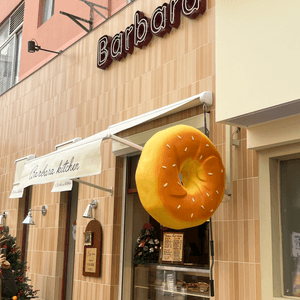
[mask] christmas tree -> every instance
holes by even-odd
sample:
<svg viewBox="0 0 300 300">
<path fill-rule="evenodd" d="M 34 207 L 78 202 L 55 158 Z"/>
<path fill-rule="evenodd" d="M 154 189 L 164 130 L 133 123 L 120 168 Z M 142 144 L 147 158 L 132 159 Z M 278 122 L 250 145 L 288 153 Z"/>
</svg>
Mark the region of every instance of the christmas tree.
<svg viewBox="0 0 300 300">
<path fill-rule="evenodd" d="M 134 260 L 134 264 L 141 264 L 156 263 L 158 262 L 159 254 L 159 241 L 156 237 L 156 233 L 154 229 L 151 224 L 147 223 L 143 225 L 143 228 L 137 240 L 137 245 L 135 249 Z"/>
<path fill-rule="evenodd" d="M 3 233 L 2 237 L 0 239 L 0 244 L 2 248 L 6 248 L 6 259 L 10 264 L 11 269 L 13 273 L 18 289 L 17 299 L 20 300 L 38 298 L 36 295 L 38 291 L 32 289 L 32 286 L 27 283 L 30 279 L 26 275 L 27 267 L 27 263 L 21 260 L 21 252 L 20 247 L 16 247 L 16 238 L 11 236 L 7 233 Z M 2 297 L 1 300 L 11 300 L 11 298 Z"/>
</svg>

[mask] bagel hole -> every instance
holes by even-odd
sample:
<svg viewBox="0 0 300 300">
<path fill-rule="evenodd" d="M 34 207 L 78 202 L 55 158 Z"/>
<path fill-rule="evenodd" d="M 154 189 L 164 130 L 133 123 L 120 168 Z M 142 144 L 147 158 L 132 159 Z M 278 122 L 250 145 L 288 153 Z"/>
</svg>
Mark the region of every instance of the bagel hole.
<svg viewBox="0 0 300 300">
<path fill-rule="evenodd" d="M 179 179 L 183 187 L 183 185 L 182 174 L 180 172 L 179 174 Z"/>
</svg>

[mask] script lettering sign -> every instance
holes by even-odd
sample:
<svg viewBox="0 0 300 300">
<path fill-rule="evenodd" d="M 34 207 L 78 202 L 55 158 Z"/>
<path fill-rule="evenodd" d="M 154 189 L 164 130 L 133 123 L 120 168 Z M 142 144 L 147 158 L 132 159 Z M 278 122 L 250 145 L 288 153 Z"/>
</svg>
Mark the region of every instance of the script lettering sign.
<svg viewBox="0 0 300 300">
<path fill-rule="evenodd" d="M 169 4 L 165 3 L 161 6 L 157 7 L 152 14 L 151 18 L 146 17 L 144 13 L 140 11 L 136 11 L 134 15 L 134 23 L 128 26 L 125 30 L 118 33 L 113 37 L 106 35 L 102 36 L 98 41 L 97 58 L 97 67 L 104 70 L 109 67 L 113 60 L 119 61 L 126 57 L 128 54 L 132 54 L 135 46 L 141 49 L 149 44 L 153 35 L 161 37 L 170 32 L 172 28 L 178 28 L 180 24 L 181 12 L 183 16 L 193 19 L 197 18 L 200 14 L 204 14 L 206 10 L 206 0 L 170 0 Z"/>
<path fill-rule="evenodd" d="M 60 182 L 61 187 L 56 187 L 62 189 L 62 185 L 66 186 L 69 185 L 66 181 L 74 178 L 79 178 L 93 175 L 101 173 L 101 158 L 100 151 L 101 139 L 80 145 L 84 142 L 77 142 L 74 146 L 55 151 L 47 155 L 30 160 L 25 163 L 20 182 L 20 188 L 24 188 L 31 185 L 39 184 L 43 184 L 51 182 Z"/>
</svg>

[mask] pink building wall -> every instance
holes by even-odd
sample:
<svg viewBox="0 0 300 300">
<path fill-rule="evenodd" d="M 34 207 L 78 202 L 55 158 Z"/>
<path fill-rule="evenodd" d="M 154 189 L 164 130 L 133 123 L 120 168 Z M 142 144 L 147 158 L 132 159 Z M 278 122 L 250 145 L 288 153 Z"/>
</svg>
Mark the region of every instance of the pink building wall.
<svg viewBox="0 0 300 300">
<path fill-rule="evenodd" d="M 27 52 L 27 42 L 34 38 L 42 48 L 55 51 L 64 50 L 83 36 L 88 33 L 76 24 L 67 16 L 60 14 L 60 10 L 88 20 L 90 17 L 90 7 L 84 3 L 78 0 L 55 0 L 54 13 L 52 17 L 43 24 L 39 24 L 43 11 L 41 0 L 25 0 L 25 8 L 23 28 L 22 43 L 21 57 L 19 79 L 20 81 L 42 66 L 57 55 L 55 54 L 42 51 L 36 52 L 32 54 Z M 91 2 L 108 8 L 108 11 L 95 7 L 105 16 L 111 16 L 126 5 L 126 0 L 92 0 Z M 23 1 L 18 0 L 0 0 L 0 23 Z M 93 29 L 105 20 L 94 11 L 94 20 Z M 82 23 L 86 28 L 90 26 L 86 23 Z"/>
<path fill-rule="evenodd" d="M 23 0 L 1 0 L 0 3 L 0 25 L 5 19 L 6 21 L 7 15 L 8 17 L 11 13 Z"/>
</svg>

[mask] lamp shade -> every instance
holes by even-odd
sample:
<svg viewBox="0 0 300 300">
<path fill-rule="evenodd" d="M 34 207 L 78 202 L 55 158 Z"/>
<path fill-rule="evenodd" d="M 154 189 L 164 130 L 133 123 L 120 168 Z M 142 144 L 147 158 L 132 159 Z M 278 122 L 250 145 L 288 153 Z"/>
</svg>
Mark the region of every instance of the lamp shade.
<svg viewBox="0 0 300 300">
<path fill-rule="evenodd" d="M 35 41 L 28 41 L 28 52 L 30 53 L 34 53 L 36 51 L 35 46 Z"/>
<path fill-rule="evenodd" d="M 83 215 L 83 217 L 87 218 L 91 218 L 91 219 L 93 218 L 92 214 L 92 210 L 97 208 L 97 200 L 93 200 L 90 204 L 89 203 Z"/>
<path fill-rule="evenodd" d="M 92 218 L 92 205 L 90 204 L 89 203 L 83 215 L 83 217 L 88 218 Z"/>
<path fill-rule="evenodd" d="M 27 216 L 22 223 L 22 224 L 27 225 L 35 225 L 35 224 L 32 218 L 31 214 L 30 210 Z"/>
</svg>

